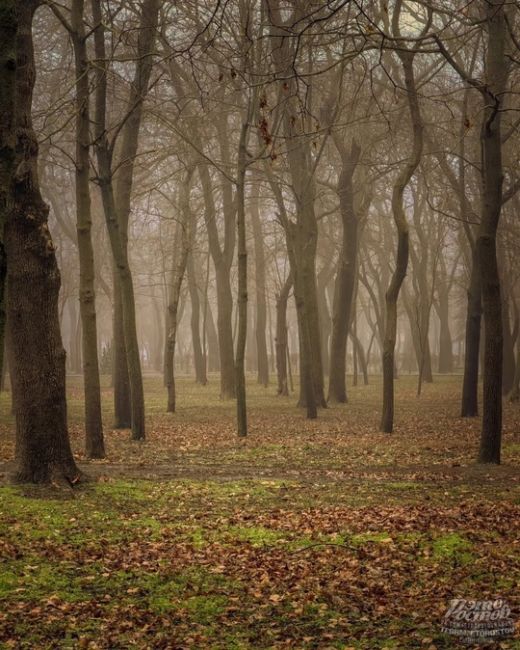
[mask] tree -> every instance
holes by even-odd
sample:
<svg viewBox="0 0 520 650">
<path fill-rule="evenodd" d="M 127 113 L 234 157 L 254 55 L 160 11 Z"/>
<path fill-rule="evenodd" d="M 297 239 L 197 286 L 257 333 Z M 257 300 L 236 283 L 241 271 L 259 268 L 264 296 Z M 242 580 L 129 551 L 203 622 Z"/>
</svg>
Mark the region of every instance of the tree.
<svg viewBox="0 0 520 650">
<path fill-rule="evenodd" d="M 114 152 L 116 138 L 109 142 L 107 127 L 107 81 L 108 65 L 105 43 L 105 33 L 100 0 L 91 0 L 95 27 L 95 49 L 97 61 L 95 111 L 95 138 L 98 167 L 98 182 L 101 192 L 105 217 L 114 263 L 114 386 L 116 426 L 123 427 L 128 426 L 126 374 L 127 369 L 130 397 L 132 437 L 139 440 L 145 438 L 145 412 L 143 386 L 136 323 L 134 289 L 128 254 L 128 230 L 135 159 L 143 113 L 143 100 L 148 90 L 153 61 L 152 55 L 156 34 L 160 0 L 142 0 L 141 13 L 134 80 L 129 94 L 126 113 L 115 134 L 122 134 L 119 160 L 114 169 Z"/>
<path fill-rule="evenodd" d="M 292 39 L 287 37 L 293 26 L 309 20 L 311 25 L 314 19 L 309 17 L 309 6 L 305 2 L 293 7 L 290 12 L 282 12 L 279 0 L 267 0 L 266 4 L 271 38 L 271 51 L 275 69 L 275 76 L 279 77 L 276 103 L 281 106 L 281 137 L 285 140 L 288 173 L 295 206 L 295 219 L 290 218 L 286 210 L 280 209 L 279 216 L 284 230 L 294 286 L 294 297 L 297 311 L 300 358 L 300 394 L 299 405 L 307 407 L 307 416 L 314 419 L 317 415 L 317 407 L 326 407 L 321 352 L 321 340 L 316 280 L 316 256 L 318 232 L 315 208 L 316 193 L 315 172 L 320 156 L 314 156 L 309 125 L 312 119 L 305 104 L 306 99 L 301 97 L 297 77 L 294 73 L 294 61 L 298 54 L 299 41 L 295 32 Z M 284 199 L 271 174 L 270 184 L 280 206 Z M 265 130 L 264 137 L 268 140 L 272 136 Z"/>
<path fill-rule="evenodd" d="M 0 82 L 2 90 L 0 94 L 0 372 L 3 378 L 4 370 L 4 346 L 6 318 L 5 291 L 6 272 L 7 272 L 4 244 L 4 225 L 8 215 L 13 206 L 12 187 L 15 168 L 16 146 L 15 132 L 16 62 L 17 23 L 15 0 L 8 0 L 0 5 Z"/>
<path fill-rule="evenodd" d="M 60 286 L 60 275 L 57 265 L 54 245 L 48 227 L 48 208 L 41 197 L 37 173 L 38 145 L 32 122 L 31 110 L 35 73 L 32 27 L 34 13 L 40 4 L 39 0 L 21 0 L 15 4 L 18 19 L 15 117 L 12 121 L 16 143 L 16 172 L 14 178 L 12 206 L 7 215 L 4 241 L 7 264 L 8 318 L 9 322 L 9 363 L 11 371 L 14 409 L 16 417 L 16 480 L 27 482 L 45 482 L 66 480 L 72 485 L 79 480 L 80 474 L 73 457 L 68 436 L 65 385 L 65 352 L 62 345 L 58 313 L 58 298 Z"/>
<path fill-rule="evenodd" d="M 503 175 L 501 122 L 510 65 L 506 52 L 507 28 L 505 0 L 482 0 L 479 5 L 487 40 L 487 50 L 484 61 L 485 81 L 480 81 L 469 76 L 437 37 L 436 40 L 442 54 L 465 82 L 479 91 L 482 99 L 482 117 L 480 134 L 481 152 L 481 219 L 475 244 L 480 280 L 485 328 L 484 351 L 483 413 L 479 457 L 481 463 L 500 463 L 502 423 L 502 386 L 503 340 L 502 308 L 496 244 L 497 233 L 503 202 Z"/>
<path fill-rule="evenodd" d="M 193 168 L 189 168 L 181 188 L 179 203 L 180 217 L 177 226 L 177 231 L 173 249 L 172 269 L 168 289 L 167 324 L 167 331 L 165 357 L 165 381 L 168 395 L 167 412 L 176 412 L 176 396 L 174 371 L 175 349 L 177 337 L 179 304 L 182 285 L 192 242 L 193 218 L 190 206 L 190 187 L 193 174 Z"/>
<path fill-rule="evenodd" d="M 97 324 L 95 297 L 95 272 L 94 253 L 91 236 L 91 210 L 89 173 L 90 169 L 90 107 L 89 80 L 86 35 L 84 25 L 84 0 L 73 0 L 72 5 L 70 32 L 74 49 L 76 86 L 76 194 L 77 234 L 80 274 L 80 285 L 79 289 L 82 332 L 82 342 L 85 407 L 86 455 L 90 458 L 101 458 L 105 456 L 101 410 L 100 382 L 98 357 Z"/>
<path fill-rule="evenodd" d="M 257 382 L 267 388 L 269 381 L 269 370 L 266 337 L 267 312 L 266 279 L 264 241 L 260 216 L 259 203 L 259 197 L 255 197 L 250 200 L 250 210 L 253 234 L 254 246 L 255 272 L 256 296 L 256 312 L 255 333 L 257 357 L 258 366 L 257 371 Z"/>
<path fill-rule="evenodd" d="M 335 287 L 333 308 L 329 389 L 329 400 L 333 402 L 346 402 L 347 398 L 345 377 L 346 373 L 346 346 L 352 318 L 352 307 L 354 299 L 357 279 L 358 233 L 358 219 L 354 206 L 354 197 L 353 178 L 360 155 L 361 149 L 354 138 L 349 148 L 336 136 L 334 142 L 341 159 L 341 169 L 338 178 L 338 193 L 340 200 L 340 208 L 342 227 L 342 241 Z"/>
<path fill-rule="evenodd" d="M 418 47 L 418 43 L 411 49 L 398 49 L 398 56 L 402 65 L 412 128 L 413 142 L 411 155 L 408 161 L 400 170 L 393 185 L 392 196 L 392 210 L 398 236 L 396 264 L 386 295 L 386 316 L 385 335 L 383 345 L 383 399 L 381 425 L 381 431 L 388 433 L 393 432 L 394 410 L 394 385 L 395 347 L 397 327 L 397 301 L 401 287 L 407 272 L 409 252 L 409 233 L 403 201 L 404 193 L 407 186 L 420 162 L 423 146 L 423 123 L 417 93 L 414 70 L 414 60 Z M 394 8 L 393 21 L 393 36 L 400 38 L 399 22 L 402 5 L 401 0 L 397 0 Z"/>
</svg>

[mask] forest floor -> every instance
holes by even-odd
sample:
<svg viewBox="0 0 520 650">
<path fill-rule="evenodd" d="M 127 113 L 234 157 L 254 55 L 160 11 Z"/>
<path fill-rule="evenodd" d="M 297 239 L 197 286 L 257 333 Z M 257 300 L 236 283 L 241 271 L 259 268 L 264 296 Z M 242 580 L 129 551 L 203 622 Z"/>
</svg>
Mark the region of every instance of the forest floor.
<svg viewBox="0 0 520 650">
<path fill-rule="evenodd" d="M 73 490 L 8 485 L 14 445 L 9 393 L 0 395 L 0 566 L 0 648 L 185 648 L 234 650 L 279 648 L 440 650 L 462 646 L 441 632 L 442 617 L 451 598 L 484 599 L 503 598 L 510 604 L 514 621 L 520 620 L 520 407 L 505 402 L 503 464 L 499 467 L 475 466 L 480 421 L 458 418 L 460 377 L 436 377 L 417 399 L 414 377 L 402 377 L 397 383 L 396 426 L 394 435 L 377 433 L 381 386 L 377 377 L 367 386 L 350 387 L 349 404 L 322 410 L 317 421 L 306 421 L 294 398 L 277 398 L 273 386 L 266 389 L 249 382 L 250 435 L 245 439 L 235 437 L 234 403 L 219 401 L 217 377 L 203 388 L 186 378 L 178 380 L 178 413 L 165 414 L 165 393 L 159 377 L 146 377 L 148 435 L 145 442 L 131 442 L 128 431 L 112 431 L 111 388 L 103 387 L 107 459 L 87 462 L 83 456 L 82 389 L 78 378 L 69 380 L 69 417 L 73 447 L 81 469 L 93 479 Z M 485 648 L 520 649 L 520 628 L 516 636 Z"/>
</svg>

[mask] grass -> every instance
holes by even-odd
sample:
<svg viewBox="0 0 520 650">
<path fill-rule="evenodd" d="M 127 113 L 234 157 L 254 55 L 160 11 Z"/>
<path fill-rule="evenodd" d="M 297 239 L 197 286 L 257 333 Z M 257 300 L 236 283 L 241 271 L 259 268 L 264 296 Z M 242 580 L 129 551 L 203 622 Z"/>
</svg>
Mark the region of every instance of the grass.
<svg viewBox="0 0 520 650">
<path fill-rule="evenodd" d="M 506 599 L 519 618 L 520 560 L 518 553 L 520 422 L 518 406 L 505 405 L 504 467 L 481 469 L 472 463 L 478 443 L 478 421 L 457 418 L 459 377 L 438 378 L 417 401 L 413 377 L 398 381 L 396 433 L 391 437 L 376 432 L 380 384 L 350 389 L 349 404 L 324 410 L 317 421 L 307 421 L 292 399 L 281 398 L 249 381 L 251 435 L 245 440 L 236 440 L 233 403 L 219 401 L 216 378 L 204 389 L 183 378 L 178 382 L 179 408 L 175 415 L 164 414 L 164 394 L 159 378 L 146 377 L 148 436 L 144 443 L 131 443 L 128 432 L 106 431 L 108 459 L 82 465 L 96 480 L 70 492 L 40 487 L 0 486 L 0 648 L 179 648 L 222 649 L 335 648 L 365 650 L 434 648 L 445 650 L 459 645 L 439 632 L 443 613 L 453 597 Z M 78 460 L 82 462 L 82 387 L 75 379 L 69 383 L 72 444 Z M 13 425 L 6 394 L 0 395 L 1 456 L 7 460 L 13 450 Z M 105 422 L 111 422 L 110 390 L 105 382 L 103 401 Z M 520 649 L 519 640 L 508 639 L 502 648 Z"/>
</svg>

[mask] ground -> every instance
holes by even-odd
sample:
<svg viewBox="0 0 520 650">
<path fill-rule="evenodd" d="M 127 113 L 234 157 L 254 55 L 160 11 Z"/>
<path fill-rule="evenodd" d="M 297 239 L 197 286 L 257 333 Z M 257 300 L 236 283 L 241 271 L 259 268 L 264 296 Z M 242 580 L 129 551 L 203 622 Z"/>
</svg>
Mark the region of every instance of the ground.
<svg viewBox="0 0 520 650">
<path fill-rule="evenodd" d="M 216 377 L 204 388 L 185 378 L 178 381 L 178 414 L 165 414 L 166 395 L 158 377 L 146 377 L 148 436 L 144 443 L 131 442 L 128 431 L 111 431 L 111 393 L 107 384 L 103 391 L 108 459 L 87 463 L 82 454 L 82 390 L 78 379 L 69 380 L 69 408 L 73 446 L 82 470 L 94 480 L 75 489 L 9 486 L 7 481 L 14 449 L 8 393 L 0 399 L 0 648 L 187 648 L 231 650 L 279 648 L 440 650 L 461 647 L 440 631 L 443 614 L 451 598 L 504 598 L 512 608 L 514 620 L 520 619 L 520 406 L 505 404 L 504 464 L 499 467 L 475 466 L 480 421 L 458 418 L 460 377 L 438 377 L 416 398 L 414 377 L 403 377 L 397 382 L 396 429 L 393 435 L 377 434 L 381 382 L 350 388 L 349 403 L 324 410 L 317 421 L 307 421 L 292 398 L 276 398 L 273 387 L 264 389 L 249 381 L 250 436 L 242 441 L 235 436 L 233 402 L 220 402 Z M 492 647 L 520 649 L 520 639 L 510 639 Z"/>
</svg>

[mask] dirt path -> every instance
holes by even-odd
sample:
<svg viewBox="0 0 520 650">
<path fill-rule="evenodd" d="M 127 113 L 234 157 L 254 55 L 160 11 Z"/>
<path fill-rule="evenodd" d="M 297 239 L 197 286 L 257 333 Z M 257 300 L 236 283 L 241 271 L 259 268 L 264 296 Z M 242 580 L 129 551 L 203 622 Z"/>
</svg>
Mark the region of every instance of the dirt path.
<svg viewBox="0 0 520 650">
<path fill-rule="evenodd" d="M 140 479 L 162 481 L 185 479 L 204 481 L 272 480 L 311 483 L 366 480 L 381 481 L 392 481 L 425 483 L 434 482 L 465 483 L 477 486 L 481 484 L 494 484 L 498 487 L 510 486 L 515 487 L 520 484 L 520 471 L 518 466 L 509 465 L 493 466 L 472 465 L 462 466 L 437 465 L 367 466 L 361 469 L 357 467 L 331 468 L 324 466 L 313 468 L 303 468 L 299 466 L 269 467 L 256 464 L 188 463 L 155 464 L 135 463 L 112 463 L 92 461 L 79 463 L 80 470 L 96 481 L 105 478 L 130 479 Z M 14 462 L 0 463 L 0 485 L 7 485 L 14 468 Z"/>
</svg>

